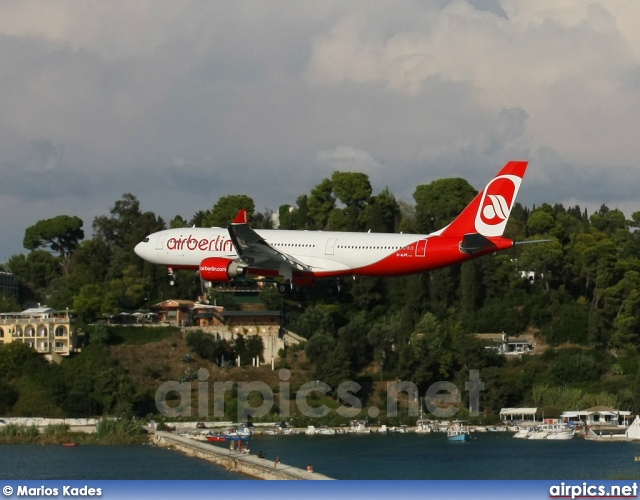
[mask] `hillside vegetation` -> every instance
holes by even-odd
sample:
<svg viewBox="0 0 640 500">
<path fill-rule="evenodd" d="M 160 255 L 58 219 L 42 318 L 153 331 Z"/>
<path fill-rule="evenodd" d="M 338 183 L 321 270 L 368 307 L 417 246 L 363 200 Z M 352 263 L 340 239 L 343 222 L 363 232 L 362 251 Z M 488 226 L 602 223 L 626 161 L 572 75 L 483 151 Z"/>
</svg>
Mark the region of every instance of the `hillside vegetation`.
<svg viewBox="0 0 640 500">
<path fill-rule="evenodd" d="M 412 381 L 422 396 L 435 381 L 452 381 L 465 397 L 469 370 L 479 370 L 485 388 L 481 396 L 481 411 L 489 418 L 505 406 L 538 406 L 551 413 L 602 403 L 624 409 L 640 409 L 640 379 L 638 357 L 640 338 L 640 234 L 635 230 L 640 224 L 640 211 L 627 218 L 622 212 L 604 206 L 590 215 L 583 208 L 546 204 L 530 208 L 515 204 L 505 235 L 516 240 L 552 239 L 548 242 L 518 246 L 506 252 L 425 274 L 398 278 L 345 280 L 343 295 L 333 293 L 333 283 L 323 283 L 284 298 L 269 288 L 259 296 L 266 309 L 283 309 L 289 329 L 308 339 L 300 352 L 287 354 L 281 365 L 290 366 L 299 386 L 305 379 L 325 382 L 333 390 L 317 396 L 318 403 L 333 396 L 341 381 L 355 380 L 363 387 L 358 396 L 364 406 L 384 402 L 384 381 Z M 169 287 L 165 269 L 141 261 L 132 248 L 149 233 L 170 227 L 227 225 L 241 207 L 249 210 L 253 227 L 269 227 L 272 213 L 256 213 L 252 199 L 244 195 L 223 196 L 212 208 L 195 213 L 190 220 L 177 216 L 168 224 L 151 212 L 142 212 L 135 196 L 126 194 L 114 204 L 109 216 L 99 216 L 92 222 L 93 238 L 85 239 L 76 219 L 62 216 L 26 229 L 25 246 L 30 253 L 12 257 L 6 265 L 21 279 L 21 302 L 33 299 L 59 309 L 71 306 L 83 323 L 90 326 L 107 314 L 144 309 L 164 298 L 194 299 L 205 292 L 197 275 L 181 271 L 177 287 Z M 90 343 L 82 352 L 57 367 L 43 364 L 17 346 L 0 346 L 0 414 L 82 415 L 133 414 L 142 416 L 155 413 L 154 388 L 165 381 L 181 379 L 196 384 L 198 368 L 205 367 L 214 378 L 238 382 L 246 374 L 268 378 L 267 369 L 219 367 L 216 363 L 221 357 L 200 352 L 178 333 L 106 333 L 87 325 Z M 343 173 L 324 180 L 307 194 L 300 195 L 293 206 L 284 205 L 278 209 L 281 229 L 332 230 L 427 233 L 447 225 L 476 192 L 462 179 L 444 179 L 415 188 L 414 203 L 397 200 L 387 189 L 375 195 L 365 174 Z M 486 349 L 472 334 L 503 332 L 512 337 L 528 332 L 549 348 L 542 353 L 508 361 Z M 244 345 L 213 345 L 208 348 L 248 352 L 247 338 Z M 2 310 L 15 310 L 21 306 L 6 297 L 0 302 Z M 238 302 L 219 296 L 210 298 L 233 309 Z M 54 227 L 58 233 L 39 234 L 42 227 Z M 269 385 L 278 386 L 271 374 Z"/>
</svg>

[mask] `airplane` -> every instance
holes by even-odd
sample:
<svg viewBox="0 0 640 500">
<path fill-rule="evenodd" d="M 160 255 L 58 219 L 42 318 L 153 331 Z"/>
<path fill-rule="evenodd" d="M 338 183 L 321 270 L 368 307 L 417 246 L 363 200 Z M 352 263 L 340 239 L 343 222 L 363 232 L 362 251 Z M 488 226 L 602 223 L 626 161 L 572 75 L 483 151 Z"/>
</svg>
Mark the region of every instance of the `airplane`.
<svg viewBox="0 0 640 500">
<path fill-rule="evenodd" d="M 341 278 L 352 276 L 387 277 L 422 273 L 467 261 L 483 255 L 512 248 L 517 242 L 502 236 L 528 164 L 528 161 L 509 161 L 458 216 L 455 220 L 445 227 L 430 234 L 410 234 L 251 229 L 246 210 L 241 210 L 228 228 L 177 228 L 160 231 L 149 235 L 135 247 L 136 255 L 152 263 L 167 266 L 174 285 L 177 269 L 197 270 L 202 280 L 206 282 L 229 282 L 246 275 L 284 278 L 278 285 L 279 292 L 286 293 L 298 286 L 313 286 L 318 279 L 335 278 L 338 284 Z"/>
</svg>

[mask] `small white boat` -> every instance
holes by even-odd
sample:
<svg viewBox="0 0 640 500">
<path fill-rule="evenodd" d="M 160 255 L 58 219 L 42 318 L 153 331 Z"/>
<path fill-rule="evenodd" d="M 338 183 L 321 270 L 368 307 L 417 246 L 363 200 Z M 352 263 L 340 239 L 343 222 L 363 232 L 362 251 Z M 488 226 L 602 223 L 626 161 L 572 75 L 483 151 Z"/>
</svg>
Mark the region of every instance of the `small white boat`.
<svg viewBox="0 0 640 500">
<path fill-rule="evenodd" d="M 528 428 L 524 428 L 519 430 L 513 435 L 513 438 L 520 439 L 528 439 L 530 435 L 530 431 L 532 431 Z"/>
<path fill-rule="evenodd" d="M 371 429 L 365 426 L 366 425 L 362 422 L 354 422 L 351 427 L 351 432 L 359 434 L 363 434 L 370 433 Z"/>
<path fill-rule="evenodd" d="M 546 439 L 557 440 L 568 440 L 573 438 L 575 434 L 575 428 L 571 428 L 561 424 L 551 424 L 548 429 L 548 434 Z"/>
<path fill-rule="evenodd" d="M 520 436 L 532 440 L 539 440 L 543 439 L 550 440 L 568 440 L 573 438 L 575 434 L 575 428 L 570 428 L 562 424 L 556 423 L 545 423 L 547 424 L 542 424 L 530 429 L 526 435 Z M 520 430 L 514 437 L 519 437 Z"/>
<path fill-rule="evenodd" d="M 530 433 L 528 439 L 531 440 L 537 440 L 546 439 L 549 433 L 545 430 L 539 429 L 533 429 Z"/>
<path fill-rule="evenodd" d="M 431 433 L 432 431 L 431 427 L 425 423 L 423 422 L 418 422 L 418 424 L 416 427 L 415 432 L 418 433 Z"/>
<path fill-rule="evenodd" d="M 336 433 L 335 429 L 324 427 L 322 428 L 316 429 L 316 431 L 315 433 L 319 435 L 335 435 Z"/>
<path fill-rule="evenodd" d="M 227 437 L 234 438 L 250 438 L 252 435 L 252 429 L 247 426 L 243 425 L 236 428 L 230 428 L 226 430 L 223 434 Z"/>
<path fill-rule="evenodd" d="M 425 421 L 423 414 L 422 406 L 421 404 L 419 418 L 416 423 L 416 427 L 415 432 L 418 433 L 431 433 L 432 429 L 428 421 L 429 420 Z"/>
</svg>

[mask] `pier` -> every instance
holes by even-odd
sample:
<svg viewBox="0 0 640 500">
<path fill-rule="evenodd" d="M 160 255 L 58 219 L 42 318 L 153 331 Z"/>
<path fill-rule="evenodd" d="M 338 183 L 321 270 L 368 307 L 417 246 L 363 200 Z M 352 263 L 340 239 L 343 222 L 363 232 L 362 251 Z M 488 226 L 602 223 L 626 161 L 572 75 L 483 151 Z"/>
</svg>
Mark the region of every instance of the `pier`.
<svg viewBox="0 0 640 500">
<path fill-rule="evenodd" d="M 221 466 L 231 471 L 240 473 L 260 479 L 269 480 L 332 480 L 332 478 L 315 472 L 311 472 L 282 463 L 274 467 L 274 461 L 260 458 L 254 455 L 233 451 L 204 442 L 197 441 L 167 432 L 156 431 L 152 438 L 153 443 L 159 446 L 173 448 L 189 456 L 193 456 Z"/>
</svg>

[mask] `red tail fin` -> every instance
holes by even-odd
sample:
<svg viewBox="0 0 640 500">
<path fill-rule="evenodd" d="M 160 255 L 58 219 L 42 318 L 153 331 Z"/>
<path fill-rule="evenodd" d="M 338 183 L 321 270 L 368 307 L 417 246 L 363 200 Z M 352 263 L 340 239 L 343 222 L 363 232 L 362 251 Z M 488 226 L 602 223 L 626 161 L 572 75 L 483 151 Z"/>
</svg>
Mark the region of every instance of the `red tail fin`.
<svg viewBox="0 0 640 500">
<path fill-rule="evenodd" d="M 515 202 L 516 196 L 528 164 L 526 161 L 510 161 L 502 169 L 472 201 L 452 223 L 442 230 L 442 235 L 461 235 L 476 233 L 489 237 L 496 237 L 502 235 L 512 208 Z"/>
</svg>

